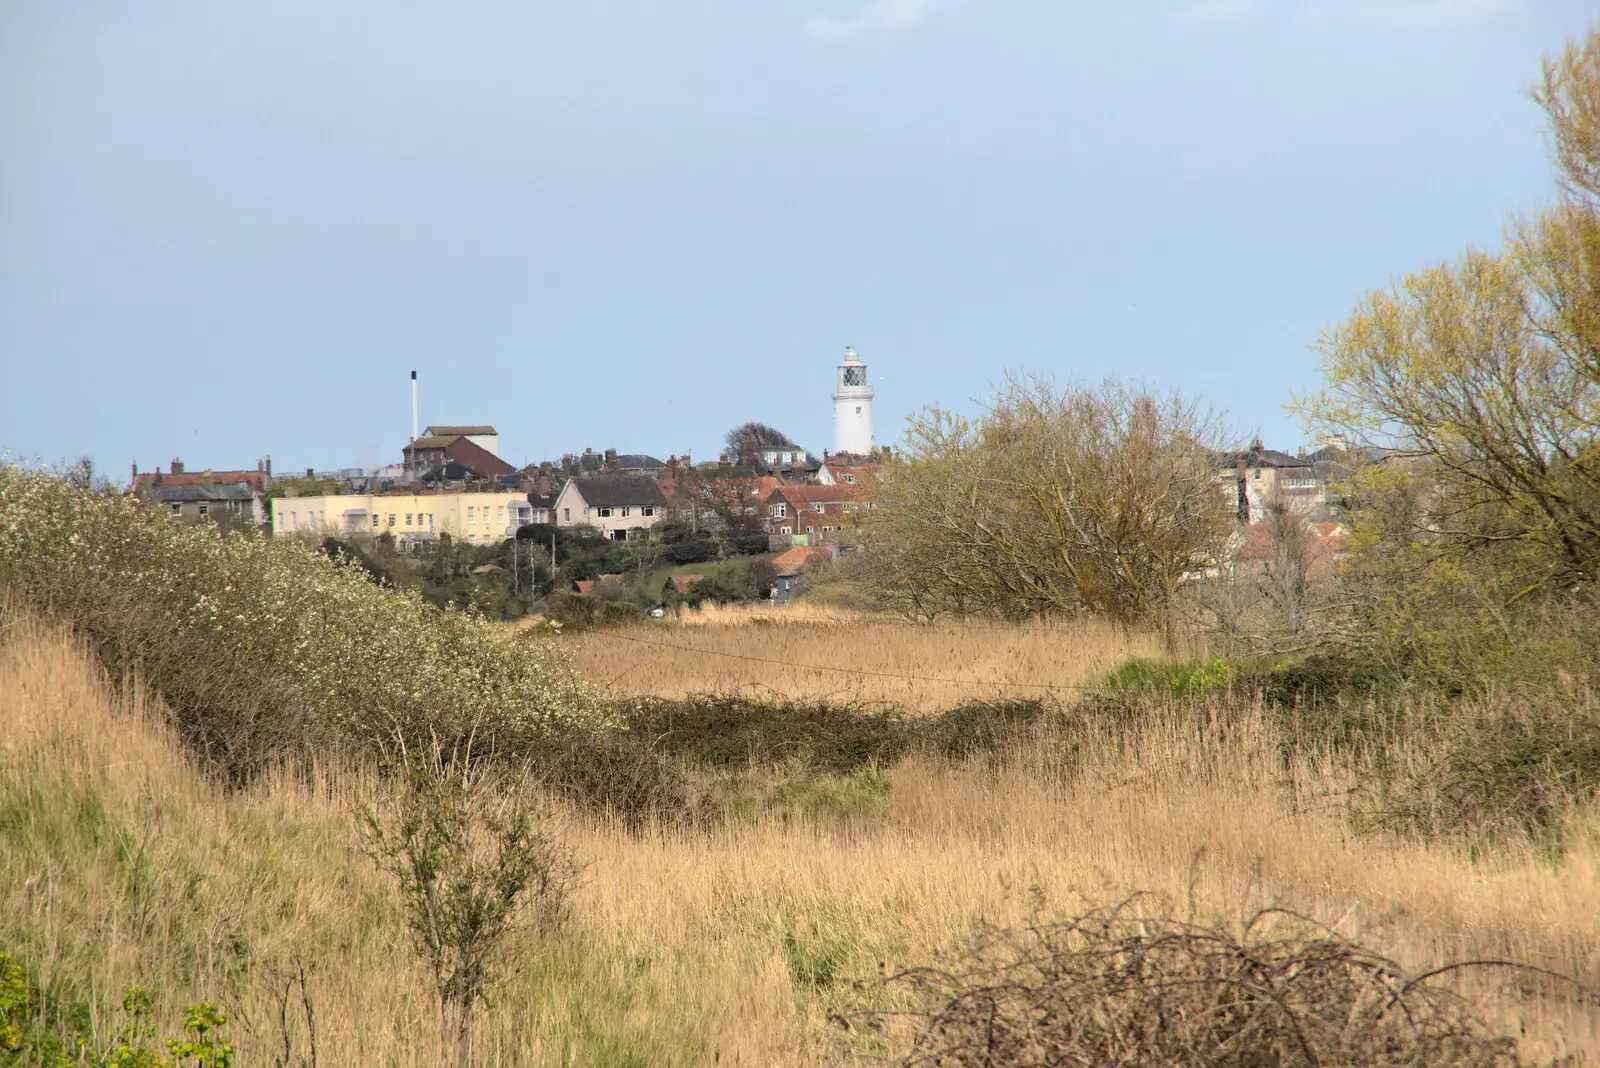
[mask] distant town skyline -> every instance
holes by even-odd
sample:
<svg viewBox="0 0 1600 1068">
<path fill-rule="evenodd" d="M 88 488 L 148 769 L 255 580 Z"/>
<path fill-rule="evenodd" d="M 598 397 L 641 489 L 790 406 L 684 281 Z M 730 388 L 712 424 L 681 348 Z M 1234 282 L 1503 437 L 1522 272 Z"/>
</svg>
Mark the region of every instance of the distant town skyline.
<svg viewBox="0 0 1600 1068">
<path fill-rule="evenodd" d="M 163 0 L 137 5 L 16 0 L 0 10 L 0 451 L 50 462 L 90 454 L 103 472 L 126 480 L 130 462 L 244 468 L 270 452 L 278 470 L 395 464 L 411 427 L 410 370 L 419 371 L 423 423 L 493 423 L 512 464 L 593 448 L 714 459 L 726 428 L 753 419 L 778 427 L 818 454 L 832 442 L 834 371 L 848 343 L 872 366 L 878 442 L 893 443 L 908 413 L 929 404 L 966 409 L 1009 369 L 1093 382 L 1110 375 L 1178 388 L 1226 411 L 1238 433 L 1291 451 L 1306 438 L 1281 404 L 1317 384 L 1313 342 L 1367 290 L 1472 246 L 1493 246 L 1508 218 L 1551 197 L 1540 113 L 1525 93 L 1542 59 L 1597 20 L 1593 4 L 1574 0 L 1141 0 L 1083 8 L 1034 0 L 776 0 L 762 5 L 523 5 L 501 0 L 433 7 L 293 1 L 268 6 Z"/>
</svg>

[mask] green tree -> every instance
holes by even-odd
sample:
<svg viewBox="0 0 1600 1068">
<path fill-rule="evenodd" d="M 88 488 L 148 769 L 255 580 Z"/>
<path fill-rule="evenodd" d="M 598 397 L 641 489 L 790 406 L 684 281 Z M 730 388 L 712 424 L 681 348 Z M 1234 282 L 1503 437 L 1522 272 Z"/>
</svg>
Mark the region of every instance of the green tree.
<svg viewBox="0 0 1600 1068">
<path fill-rule="evenodd" d="M 1600 30 L 1547 63 L 1544 82 L 1534 93 L 1550 119 L 1561 197 L 1556 204 L 1514 225 L 1499 252 L 1469 251 L 1453 263 L 1430 267 L 1364 297 L 1345 322 L 1327 332 L 1319 342 L 1325 385 L 1319 393 L 1295 402 L 1310 425 L 1325 434 L 1382 450 L 1385 463 L 1426 484 L 1426 500 L 1408 534 L 1427 543 L 1434 556 L 1459 562 L 1486 549 L 1513 542 L 1521 548 L 1517 596 L 1545 586 L 1593 578 L 1600 565 L 1600 189 Z"/>
<path fill-rule="evenodd" d="M 1362 299 L 1349 317 L 1319 340 L 1325 386 L 1294 405 L 1315 431 L 1346 440 L 1365 461 L 1349 484 L 1355 540 L 1349 578 L 1363 593 L 1356 631 L 1378 647 L 1411 655 L 1453 625 L 1464 642 L 1514 639 L 1528 608 L 1557 609 L 1600 574 L 1600 30 L 1546 62 L 1543 81 L 1532 93 L 1548 115 L 1559 195 L 1553 204 L 1511 225 L 1499 251 L 1468 251 L 1452 263 L 1428 267 Z M 1447 660 L 1469 658 L 1465 646 L 1449 650 Z"/>
</svg>

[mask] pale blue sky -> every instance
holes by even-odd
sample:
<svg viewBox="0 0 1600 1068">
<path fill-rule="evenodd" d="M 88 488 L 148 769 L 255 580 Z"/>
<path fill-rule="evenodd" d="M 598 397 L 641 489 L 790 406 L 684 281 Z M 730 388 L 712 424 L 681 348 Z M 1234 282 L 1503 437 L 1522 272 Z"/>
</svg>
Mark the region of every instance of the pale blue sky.
<svg viewBox="0 0 1600 1068">
<path fill-rule="evenodd" d="M 1497 236 L 1509 213 L 1549 197 L 1540 115 L 1523 93 L 1541 59 L 1596 20 L 1593 0 L 1139 0 L 1095 5 L 1033 0 L 596 0 L 590 4 L 523 2 L 0 0 L 0 450 L 50 460 L 88 453 L 113 475 L 180 457 L 193 466 L 246 466 L 270 452 L 279 471 L 396 461 L 410 427 L 408 370 L 421 372 L 424 422 L 497 424 L 508 460 L 536 460 L 587 446 L 711 458 L 726 427 L 751 418 L 781 426 L 817 452 L 829 445 L 831 371 L 847 342 L 859 346 L 878 384 L 879 439 L 893 439 L 908 412 L 930 402 L 965 408 L 1009 367 L 1070 378 L 1134 377 L 1200 394 L 1281 447 L 1302 438 L 1281 403 L 1316 380 L 1311 343 L 1364 289 Z"/>
</svg>

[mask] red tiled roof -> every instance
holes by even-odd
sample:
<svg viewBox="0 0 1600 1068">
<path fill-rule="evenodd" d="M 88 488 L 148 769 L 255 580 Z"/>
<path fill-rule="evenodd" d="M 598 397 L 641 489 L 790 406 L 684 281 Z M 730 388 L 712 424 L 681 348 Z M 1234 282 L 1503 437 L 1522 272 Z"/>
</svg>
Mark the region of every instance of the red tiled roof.
<svg viewBox="0 0 1600 1068">
<path fill-rule="evenodd" d="M 880 463 L 868 463 L 856 465 L 846 465 L 831 463 L 827 465 L 830 471 L 842 482 L 845 474 L 855 475 L 858 484 L 863 481 L 869 481 L 881 474 L 884 466 Z"/>
<path fill-rule="evenodd" d="M 667 582 L 675 592 L 682 594 L 687 592 L 707 577 L 702 574 L 690 574 L 677 576 L 669 576 Z"/>
<path fill-rule="evenodd" d="M 580 595 L 587 595 L 591 593 L 594 585 L 593 580 L 576 580 L 574 583 L 576 593 Z"/>
<path fill-rule="evenodd" d="M 420 438 L 404 447 L 402 451 L 409 458 L 416 451 L 442 449 L 446 458 L 461 464 L 481 476 L 495 476 L 515 474 L 515 468 L 468 438 L 460 436 Z"/>
<path fill-rule="evenodd" d="M 764 500 L 780 496 L 791 504 L 802 505 L 843 502 L 856 500 L 858 496 L 858 487 L 846 484 L 832 486 L 812 485 L 786 485 L 773 490 Z"/>
<path fill-rule="evenodd" d="M 778 555 L 772 562 L 779 576 L 795 574 L 812 564 L 829 558 L 829 554 L 823 550 L 805 546 L 795 546 Z"/>
</svg>

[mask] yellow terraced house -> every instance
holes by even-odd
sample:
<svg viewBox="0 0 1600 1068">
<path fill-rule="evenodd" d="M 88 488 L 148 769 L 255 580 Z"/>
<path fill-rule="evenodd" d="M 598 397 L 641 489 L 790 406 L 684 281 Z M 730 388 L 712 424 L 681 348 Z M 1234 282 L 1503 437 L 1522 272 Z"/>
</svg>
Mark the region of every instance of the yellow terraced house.
<svg viewBox="0 0 1600 1068">
<path fill-rule="evenodd" d="M 511 492 L 416 493 L 412 494 L 350 494 L 321 496 L 279 497 L 272 500 L 272 529 L 275 534 L 290 535 L 304 534 L 336 536 L 392 534 L 400 543 L 428 542 L 445 533 L 474 545 L 494 544 L 513 536 L 519 526 L 533 521 L 532 509 L 524 493 Z"/>
</svg>

